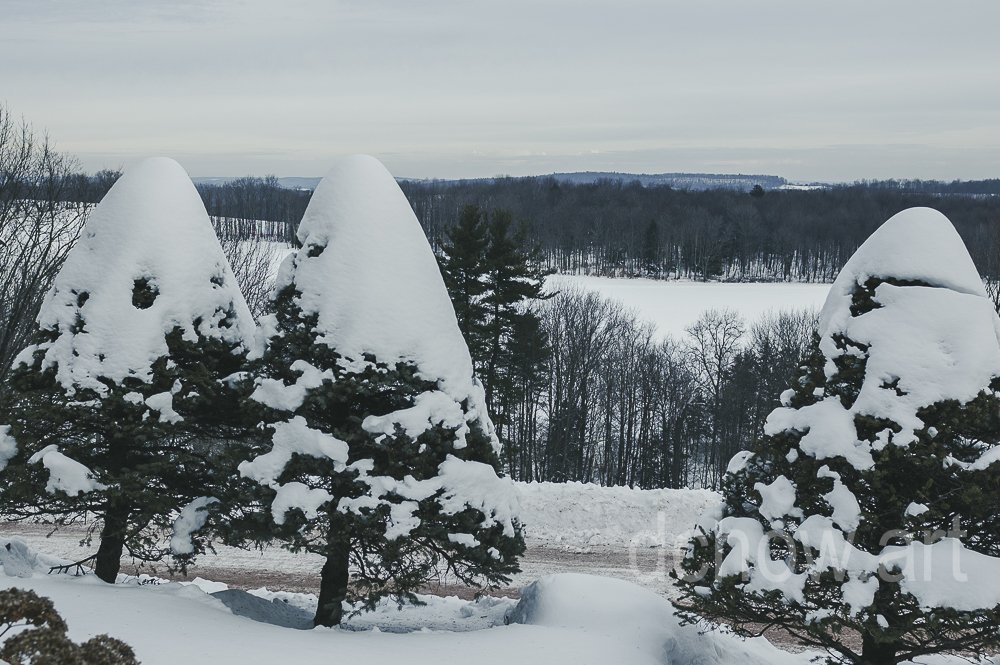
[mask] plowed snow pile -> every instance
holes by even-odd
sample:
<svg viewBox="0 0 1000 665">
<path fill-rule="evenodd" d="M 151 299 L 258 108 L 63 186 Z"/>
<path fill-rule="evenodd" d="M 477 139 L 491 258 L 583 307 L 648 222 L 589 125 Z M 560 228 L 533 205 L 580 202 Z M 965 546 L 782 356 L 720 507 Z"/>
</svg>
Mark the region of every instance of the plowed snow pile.
<svg viewBox="0 0 1000 665">
<path fill-rule="evenodd" d="M 528 545 L 571 548 L 599 546 L 626 548 L 630 546 L 673 546 L 694 525 L 705 510 L 719 505 L 720 495 L 709 490 L 669 489 L 641 490 L 624 487 L 606 487 L 585 483 L 544 483 L 516 483 L 521 505 L 521 517 L 525 525 L 525 534 Z"/>
</svg>

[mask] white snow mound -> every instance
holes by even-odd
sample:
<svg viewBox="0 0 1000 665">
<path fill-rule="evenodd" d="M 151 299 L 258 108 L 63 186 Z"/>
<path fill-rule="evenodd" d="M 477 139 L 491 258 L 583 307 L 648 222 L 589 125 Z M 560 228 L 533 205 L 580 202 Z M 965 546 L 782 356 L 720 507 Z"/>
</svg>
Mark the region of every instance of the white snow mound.
<svg viewBox="0 0 1000 665">
<path fill-rule="evenodd" d="M 825 374 L 832 379 L 838 372 L 835 360 L 847 354 L 866 356 L 865 378 L 856 401 L 846 409 L 835 396 L 798 409 L 780 407 L 770 414 L 764 429 L 768 436 L 787 429 L 806 431 L 800 449 L 818 459 L 845 457 L 858 470 L 873 467 L 872 448 L 885 443 L 859 441 L 853 420 L 857 415 L 888 417 L 902 429 L 891 437 L 894 445 L 907 446 L 924 424 L 916 414 L 923 408 L 945 399 L 964 403 L 976 397 L 1000 372 L 1000 321 L 962 240 L 944 214 L 928 208 L 911 208 L 891 217 L 862 245 L 838 275 L 820 317 L 820 349 L 826 358 Z M 851 312 L 852 294 L 872 277 L 897 281 L 880 283 L 873 293 L 875 307 L 856 315 Z M 842 335 L 867 348 L 863 351 L 856 347 L 841 348 L 836 341 Z"/>
<path fill-rule="evenodd" d="M 721 505 L 721 495 L 709 490 L 671 489 L 644 490 L 618 486 L 605 487 L 589 483 L 517 482 L 516 486 L 520 504 L 520 518 L 524 526 L 524 536 L 529 545 L 550 547 L 583 548 L 594 546 L 627 548 L 631 545 L 672 547 L 684 543 L 703 513 L 717 511 Z"/>
<path fill-rule="evenodd" d="M 474 409 L 482 405 L 481 387 L 474 382 L 472 362 L 433 253 L 413 211 L 393 177 L 377 159 L 360 154 L 343 160 L 327 174 L 314 192 L 297 233 L 302 249 L 284 261 L 276 283 L 279 290 L 293 281 L 302 293 L 298 303 L 305 313 L 316 313 L 322 341 L 352 360 L 360 360 L 365 353 L 374 354 L 381 362 L 413 361 L 427 379 L 440 381 L 441 389 L 460 402 L 472 395 Z M 486 422 L 485 408 L 479 415 Z M 316 257 L 309 255 L 325 247 Z"/>
<path fill-rule="evenodd" d="M 53 342 L 27 348 L 17 360 L 27 362 L 37 347 L 45 351 L 45 366 L 57 365 L 57 378 L 68 392 L 85 387 L 104 395 L 108 388 L 99 380 L 102 376 L 119 384 L 126 376 L 148 379 L 153 360 L 168 353 L 164 334 L 179 325 L 186 339 L 194 339 L 196 332 L 233 343 L 248 343 L 254 336 L 254 322 L 220 246 L 198 192 L 182 167 L 170 158 L 150 158 L 128 169 L 89 216 L 79 242 L 73 247 L 45 299 L 37 319 L 38 326 L 58 334 Z M 146 309 L 133 305 L 133 291 L 137 280 L 147 280 L 158 293 Z M 218 325 L 230 309 L 236 314 L 236 323 L 229 328 Z"/>
<path fill-rule="evenodd" d="M 843 313 L 848 310 L 852 293 L 857 285 L 862 285 L 870 278 L 894 278 L 900 280 L 922 281 L 934 286 L 972 295 L 986 296 L 984 285 L 963 241 L 947 217 L 935 209 L 924 207 L 915 207 L 901 211 L 886 221 L 865 241 L 845 264 L 831 288 L 820 315 L 820 334 L 831 331 L 842 324 Z"/>
<path fill-rule="evenodd" d="M 39 553 L 18 537 L 10 539 L 0 539 L 0 567 L 5 576 L 26 579 L 38 574 L 47 574 L 51 567 L 67 564 L 67 561 Z"/>
<path fill-rule="evenodd" d="M 743 640 L 721 632 L 703 632 L 704 626 L 681 626 L 670 603 L 655 593 L 626 581 L 591 575 L 566 573 L 543 577 L 522 590 L 521 600 L 508 616 L 510 622 L 557 628 L 582 630 L 589 634 L 614 636 L 633 646 L 637 653 L 653 656 L 657 662 L 690 665 L 730 665 L 735 662 L 750 665 L 801 664 L 816 654 L 791 654 L 777 649 L 763 638 Z"/>
</svg>

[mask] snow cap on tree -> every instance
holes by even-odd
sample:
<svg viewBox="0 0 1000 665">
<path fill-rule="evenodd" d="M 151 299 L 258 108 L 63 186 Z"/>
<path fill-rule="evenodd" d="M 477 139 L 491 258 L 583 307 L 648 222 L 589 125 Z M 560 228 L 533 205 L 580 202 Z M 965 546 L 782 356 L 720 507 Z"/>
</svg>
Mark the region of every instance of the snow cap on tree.
<svg viewBox="0 0 1000 665">
<path fill-rule="evenodd" d="M 52 334 L 52 339 L 24 350 L 18 360 L 27 364 L 38 350 L 44 351 L 43 368 L 55 365 L 57 380 L 69 393 L 81 388 L 106 393 L 102 378 L 118 384 L 127 377 L 149 380 L 154 360 L 168 354 L 166 334 L 179 327 L 185 340 L 195 341 L 199 335 L 247 348 L 254 335 L 254 322 L 218 241 L 199 194 L 183 168 L 170 158 L 149 158 L 128 169 L 89 216 L 78 244 L 70 251 L 37 316 L 37 327 Z"/>
<path fill-rule="evenodd" d="M 892 437 L 895 445 L 908 445 L 923 425 L 916 412 L 941 400 L 952 399 L 965 404 L 1000 375 L 1000 320 L 986 295 L 982 281 L 959 235 L 944 214 L 929 208 L 913 208 L 900 212 L 883 224 L 857 251 L 845 265 L 831 289 L 820 316 L 820 349 L 826 360 L 824 369 L 827 381 L 835 381 L 846 356 L 865 357 L 864 379 L 857 398 L 847 408 L 835 394 L 797 409 L 779 408 L 769 416 L 764 432 L 770 435 L 789 428 L 813 430 L 802 439 L 802 451 L 819 458 L 842 455 L 860 469 L 872 466 L 871 447 L 880 443 L 858 441 L 853 419 L 857 416 L 887 417 L 902 429 Z"/>
<path fill-rule="evenodd" d="M 914 281 L 971 295 L 986 296 L 985 287 L 963 241 L 947 217 L 935 209 L 924 207 L 915 207 L 901 211 L 882 224 L 858 249 L 841 270 L 831 289 L 821 313 L 820 333 L 831 334 L 844 325 L 854 291 L 872 278 L 905 281 Z"/>
<path fill-rule="evenodd" d="M 360 361 L 368 353 L 385 363 L 413 362 L 421 378 L 439 383 L 439 389 L 458 402 L 467 402 L 471 418 L 477 419 L 499 449 L 499 444 L 486 411 L 482 387 L 474 377 L 471 358 L 435 258 L 411 206 L 390 172 L 376 159 L 364 154 L 343 158 L 317 186 L 296 234 L 303 248 L 286 259 L 278 274 L 276 292 L 294 282 L 300 294 L 296 302 L 304 314 L 316 314 L 318 339 L 350 360 Z"/>
</svg>

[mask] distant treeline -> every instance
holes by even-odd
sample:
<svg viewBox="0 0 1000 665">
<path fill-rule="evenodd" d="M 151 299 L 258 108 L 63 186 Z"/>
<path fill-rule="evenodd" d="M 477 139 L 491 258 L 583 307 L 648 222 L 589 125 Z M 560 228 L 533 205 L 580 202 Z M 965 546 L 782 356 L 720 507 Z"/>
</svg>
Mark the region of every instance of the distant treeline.
<svg viewBox="0 0 1000 665">
<path fill-rule="evenodd" d="M 950 182 L 911 180 L 864 181 L 849 185 L 803 190 L 758 190 L 752 193 L 730 189 L 695 191 L 611 179 L 575 184 L 552 177 L 500 178 L 459 181 L 404 181 L 400 183 L 436 251 L 466 205 L 509 212 L 522 228 L 525 241 L 540 248 L 537 256 L 543 267 L 561 272 L 613 276 L 739 281 L 832 281 L 842 265 L 872 231 L 893 214 L 910 206 L 931 206 L 947 214 L 963 236 L 983 276 L 1000 279 L 1000 179 Z M 240 178 L 220 184 L 202 183 L 197 187 L 221 234 L 236 239 L 294 240 L 294 230 L 312 195 L 309 190 L 284 188 L 275 176 Z M 114 180 L 114 172 L 103 172 L 91 177 L 75 175 L 76 183 L 67 189 L 81 199 L 94 203 Z"/>
<path fill-rule="evenodd" d="M 966 181 L 958 180 L 947 182 L 932 180 L 898 180 L 894 179 L 870 181 L 862 181 L 858 184 L 871 188 L 896 190 L 917 193 L 937 194 L 941 195 L 956 194 L 971 196 L 986 197 L 1000 195 L 1000 179 L 993 179 Z"/>
<path fill-rule="evenodd" d="M 261 177 L 244 177 L 220 184 L 198 184 L 197 188 L 221 236 L 239 240 L 257 239 L 294 241 L 294 231 L 302 217 L 311 195 L 311 191 L 282 187 L 275 176 Z"/>
<path fill-rule="evenodd" d="M 874 229 L 894 213 L 912 206 L 933 206 L 949 216 L 964 237 L 983 275 L 1000 275 L 1000 199 L 988 195 L 1000 181 L 942 183 L 882 181 L 809 190 L 756 191 L 756 195 L 729 190 L 690 191 L 611 181 L 574 185 L 547 178 L 501 178 L 490 181 L 444 182 L 406 182 L 402 185 L 435 248 L 464 205 L 476 204 L 489 209 L 506 209 L 526 228 L 526 238 L 539 245 L 544 265 L 561 272 L 660 278 L 714 279 L 737 281 L 832 281 L 844 262 Z"/>
<path fill-rule="evenodd" d="M 295 230 L 309 202 L 311 190 L 284 188 L 275 176 L 257 177 L 248 176 L 217 183 L 198 183 L 196 187 L 220 236 L 234 240 L 247 240 L 251 239 L 293 241 Z M 97 204 L 121 175 L 120 171 L 104 170 L 93 174 L 71 173 L 60 176 L 64 185 L 60 190 L 60 200 Z"/>
</svg>

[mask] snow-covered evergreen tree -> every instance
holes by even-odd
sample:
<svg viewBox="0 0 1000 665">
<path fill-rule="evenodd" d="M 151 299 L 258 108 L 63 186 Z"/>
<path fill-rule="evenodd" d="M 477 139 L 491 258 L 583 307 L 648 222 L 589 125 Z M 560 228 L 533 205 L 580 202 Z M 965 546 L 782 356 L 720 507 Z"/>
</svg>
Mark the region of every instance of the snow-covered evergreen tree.
<svg viewBox="0 0 1000 665">
<path fill-rule="evenodd" d="M 25 518 L 41 514 L 64 521 L 95 514 L 100 518 L 100 543 L 96 558 L 96 574 L 107 582 L 115 582 L 123 550 L 139 560 L 157 560 L 169 554 L 160 541 L 175 516 L 218 482 L 207 440 L 227 437 L 240 403 L 228 379 L 243 368 L 255 326 L 219 244 L 198 193 L 182 167 L 170 159 L 154 157 L 129 169 L 91 214 L 79 243 L 70 251 L 38 315 L 33 343 L 19 355 L 13 383 L 17 391 L 10 430 L 0 430 L 0 456 L 8 462 L 1 485 L 4 514 Z M 186 534 L 199 520 L 189 507 L 175 548 L 187 555 L 194 549 Z"/>
<path fill-rule="evenodd" d="M 536 303 L 553 295 L 543 293 L 546 271 L 539 269 L 537 248 L 524 249 L 528 244 L 523 228 L 515 230 L 510 212 L 496 209 L 489 215 L 477 206 L 469 205 L 464 208 L 456 225 L 448 231 L 439 259 L 442 275 L 457 315 L 459 327 L 468 345 L 476 372 L 484 385 L 487 406 L 504 449 L 506 467 L 515 476 L 518 471 L 517 435 L 510 428 L 516 411 L 535 390 L 543 375 L 549 350 L 548 342 Z"/>
<path fill-rule="evenodd" d="M 783 394 L 754 450 L 735 456 L 724 479 L 724 514 L 706 519 L 684 562 L 687 617 L 707 616 L 731 624 L 746 634 L 776 626 L 806 643 L 828 649 L 832 660 L 886 665 L 941 651 L 981 653 L 1000 644 L 1000 522 L 996 516 L 1000 497 L 1000 323 L 962 241 L 946 217 L 925 207 L 899 212 L 872 235 L 842 269 L 821 314 L 818 342 L 796 385 Z"/>
<path fill-rule="evenodd" d="M 456 224 L 449 229 L 441 247 L 442 255 L 439 259 L 442 276 L 456 313 L 457 322 L 472 356 L 475 366 L 478 357 L 485 358 L 487 344 L 485 328 L 488 318 L 488 311 L 483 299 L 489 288 L 484 277 L 487 269 L 486 258 L 489 247 L 489 228 L 486 216 L 478 206 L 468 204 L 463 209 Z"/>
<path fill-rule="evenodd" d="M 444 568 L 463 581 L 488 585 L 506 582 L 524 548 L 517 516 L 517 497 L 511 480 L 499 476 L 498 443 L 485 408 L 483 390 L 474 377 L 471 360 L 433 254 L 406 199 L 387 170 L 372 157 L 357 156 L 342 161 L 317 187 L 297 233 L 302 247 L 282 265 L 275 291 L 275 315 L 264 320 L 268 337 L 253 396 L 262 405 L 271 441 L 267 451 L 240 465 L 240 473 L 257 484 L 257 501 L 267 512 L 248 510 L 231 524 L 239 536 L 265 540 L 277 535 L 293 550 L 304 550 L 324 556 L 316 624 L 333 626 L 341 621 L 343 600 L 358 597 L 371 604 L 384 595 L 406 596 Z"/>
</svg>

